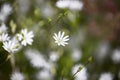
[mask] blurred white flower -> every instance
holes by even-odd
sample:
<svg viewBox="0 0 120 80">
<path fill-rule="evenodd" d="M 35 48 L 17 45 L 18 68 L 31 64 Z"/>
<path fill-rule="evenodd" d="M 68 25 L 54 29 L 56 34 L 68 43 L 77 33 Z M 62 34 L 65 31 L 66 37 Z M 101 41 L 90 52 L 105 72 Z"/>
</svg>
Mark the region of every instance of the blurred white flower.
<svg viewBox="0 0 120 80">
<path fill-rule="evenodd" d="M 62 32 L 60 30 L 58 33 L 58 36 L 55 32 L 53 37 L 55 41 L 55 43 L 57 43 L 59 47 L 61 45 L 64 46 L 69 43 L 65 42 L 69 40 L 69 36 L 64 36 L 64 32 L 60 33 Z"/>
<path fill-rule="evenodd" d="M 75 49 L 74 48 L 72 55 L 72 59 L 75 61 L 81 60 L 80 59 L 82 55 L 82 54 L 81 50 Z"/>
<path fill-rule="evenodd" d="M 99 62 L 103 62 L 106 57 L 108 54 L 107 52 L 109 51 L 109 43 L 105 41 L 102 42 L 101 41 L 96 49 L 96 50 L 95 54 L 96 52 L 95 56 L 97 57 L 95 57 Z"/>
<path fill-rule="evenodd" d="M 11 5 L 9 4 L 4 4 L 2 7 L 1 12 L 5 14 L 5 15 L 9 15 L 11 13 L 12 9 Z"/>
<path fill-rule="evenodd" d="M 10 53 L 13 53 L 19 50 L 20 46 L 20 44 L 19 43 L 15 43 L 18 41 L 9 40 L 4 42 L 3 43 L 3 48 Z"/>
<path fill-rule="evenodd" d="M 9 14 L 11 14 L 12 10 L 12 8 L 10 4 L 4 4 L 1 9 L 0 14 L 0 20 L 4 22 Z"/>
<path fill-rule="evenodd" d="M 31 63 L 33 67 L 39 68 L 42 67 L 48 69 L 50 65 L 49 64 L 41 53 L 36 50 L 31 49 L 27 49 L 29 50 L 26 50 L 25 55 L 30 61 L 30 63 Z"/>
<path fill-rule="evenodd" d="M 10 38 L 7 33 L 2 33 L 2 35 L 0 35 L 0 40 L 1 42 L 8 41 Z"/>
<path fill-rule="evenodd" d="M 76 0 L 59 0 L 56 2 L 56 6 L 59 8 L 68 8 L 72 10 L 81 10 L 83 6 L 83 5 L 82 1 Z"/>
<path fill-rule="evenodd" d="M 24 77 L 22 73 L 16 71 L 14 72 L 13 72 L 10 78 L 10 80 L 24 80 Z"/>
<path fill-rule="evenodd" d="M 68 8 L 69 4 L 70 4 L 70 0 L 59 0 L 56 2 L 56 6 L 60 8 Z"/>
<path fill-rule="evenodd" d="M 23 31 L 22 29 L 20 34 L 17 34 L 18 40 L 22 42 L 20 43 L 25 46 L 28 44 L 31 45 L 32 44 L 34 35 L 32 31 L 28 32 L 27 29 L 23 29 Z"/>
<path fill-rule="evenodd" d="M 118 49 L 114 50 L 114 51 L 111 57 L 112 57 L 112 60 L 116 63 L 120 63 L 120 50 Z"/>
<path fill-rule="evenodd" d="M 36 75 L 37 79 L 40 80 L 53 80 L 52 77 L 52 75 L 49 71 L 44 69 L 44 70 L 39 71 Z"/>
<path fill-rule="evenodd" d="M 102 73 L 100 76 L 99 80 L 113 80 L 113 75 L 110 73 Z"/>
<path fill-rule="evenodd" d="M 3 22 L 0 27 L 0 34 L 1 34 L 7 31 L 7 28 L 5 24 Z"/>
<path fill-rule="evenodd" d="M 79 68 L 80 67 L 82 67 L 81 71 L 76 74 L 75 79 L 76 80 L 87 80 L 87 76 L 88 77 L 86 66 L 85 68 L 84 66 L 80 64 L 81 65 L 75 65 L 72 69 L 72 74 L 75 74 Z"/>
<path fill-rule="evenodd" d="M 17 12 L 19 16 L 22 16 L 27 13 L 30 7 L 30 0 L 17 0 L 18 5 L 18 9 Z M 24 17 L 25 17 L 25 16 L 24 15 Z"/>
<path fill-rule="evenodd" d="M 47 4 L 48 5 L 44 5 L 44 8 L 42 5 L 41 9 L 42 11 L 41 12 L 43 16 L 47 18 L 50 17 L 54 16 L 55 12 L 55 11 L 51 6 Z"/>
<path fill-rule="evenodd" d="M 57 52 L 50 52 L 50 60 L 54 62 L 58 60 L 59 56 Z"/>
</svg>

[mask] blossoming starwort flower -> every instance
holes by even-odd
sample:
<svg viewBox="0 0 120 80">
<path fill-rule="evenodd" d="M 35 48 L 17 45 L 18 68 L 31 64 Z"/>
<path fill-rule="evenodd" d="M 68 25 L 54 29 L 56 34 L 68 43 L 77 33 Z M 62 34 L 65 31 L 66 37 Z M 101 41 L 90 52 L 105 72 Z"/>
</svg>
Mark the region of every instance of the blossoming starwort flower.
<svg viewBox="0 0 120 80">
<path fill-rule="evenodd" d="M 55 32 L 53 37 L 55 41 L 55 43 L 57 43 L 59 47 L 61 45 L 64 46 L 69 43 L 65 42 L 69 40 L 69 36 L 64 36 L 65 33 L 63 31 L 62 34 L 60 30 L 58 33 L 58 36 Z"/>
<path fill-rule="evenodd" d="M 22 29 L 20 34 L 17 34 L 18 39 L 24 47 L 25 46 L 28 44 L 31 45 L 33 41 L 33 39 L 32 39 L 34 36 L 32 31 L 28 32 L 27 29 L 23 29 L 23 31 Z"/>
<path fill-rule="evenodd" d="M 3 42 L 3 48 L 10 53 L 13 53 L 19 50 L 20 46 L 19 43 L 16 42 L 18 41 L 11 40 Z"/>
</svg>

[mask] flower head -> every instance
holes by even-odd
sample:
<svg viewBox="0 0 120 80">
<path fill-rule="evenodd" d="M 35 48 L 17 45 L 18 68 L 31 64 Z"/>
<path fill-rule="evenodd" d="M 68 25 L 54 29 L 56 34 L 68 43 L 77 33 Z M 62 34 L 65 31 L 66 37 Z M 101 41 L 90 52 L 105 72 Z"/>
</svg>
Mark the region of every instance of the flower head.
<svg viewBox="0 0 120 80">
<path fill-rule="evenodd" d="M 22 73 L 15 71 L 17 72 L 15 72 L 12 74 L 10 79 L 13 80 L 24 80 L 24 78 L 23 74 L 20 74 Z"/>
<path fill-rule="evenodd" d="M 3 48 L 10 53 L 13 53 L 19 50 L 20 46 L 19 43 L 16 42 L 18 41 L 11 40 L 3 42 Z"/>
<path fill-rule="evenodd" d="M 20 34 L 17 34 L 18 39 L 21 43 L 22 45 L 26 46 L 27 44 L 31 45 L 33 41 L 33 38 L 34 36 L 32 31 L 28 32 L 27 29 L 23 29 L 23 31 L 22 29 Z"/>
<path fill-rule="evenodd" d="M 65 42 L 69 40 L 69 37 L 68 39 L 69 36 L 64 36 L 65 33 L 63 31 L 62 34 L 60 30 L 58 33 L 58 36 L 55 32 L 53 37 L 55 41 L 55 43 L 57 43 L 59 47 L 61 45 L 64 46 L 69 43 Z"/>
</svg>

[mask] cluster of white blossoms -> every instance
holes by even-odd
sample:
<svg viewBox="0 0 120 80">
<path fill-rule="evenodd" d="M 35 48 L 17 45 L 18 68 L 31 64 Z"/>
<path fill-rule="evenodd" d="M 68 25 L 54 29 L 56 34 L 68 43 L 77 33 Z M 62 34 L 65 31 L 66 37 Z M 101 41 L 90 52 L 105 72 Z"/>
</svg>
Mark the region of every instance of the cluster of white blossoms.
<svg viewBox="0 0 120 80">
<path fill-rule="evenodd" d="M 59 47 L 60 45 L 64 46 L 69 43 L 65 42 L 69 40 L 69 36 L 64 36 L 65 32 L 60 33 L 62 32 L 60 30 L 57 35 L 55 32 L 53 37 L 55 41 L 55 43 L 57 43 Z"/>
<path fill-rule="evenodd" d="M 24 78 L 23 74 L 17 71 L 13 72 L 10 78 L 10 80 L 24 80 Z"/>
<path fill-rule="evenodd" d="M 34 36 L 32 31 L 28 32 L 27 29 L 23 29 L 20 31 L 22 32 L 12 37 L 8 35 L 7 30 L 7 26 L 6 28 L 5 24 L 2 24 L 0 27 L 0 42 L 4 43 L 3 44 L 3 46 L 2 47 L 7 51 L 10 53 L 13 53 L 19 50 L 22 46 L 22 45 L 25 46 L 28 44 L 29 45 L 31 45 L 33 41 L 33 38 Z"/>
<path fill-rule="evenodd" d="M 5 21 L 7 17 L 11 14 L 12 10 L 12 6 L 10 4 L 6 3 L 2 5 L 0 12 L 0 23 L 1 21 L 0 30 L 0 43 L 4 44 L 3 45 L 2 47 L 7 51 L 10 53 L 13 53 L 17 51 L 21 48 L 22 45 L 25 46 L 28 44 L 29 45 L 31 45 L 33 41 L 33 38 L 34 36 L 32 31 L 28 32 L 27 29 L 23 29 L 20 31 L 22 32 L 14 36 L 9 36 L 9 34 L 7 32 L 7 28 L 5 24 Z"/>
</svg>

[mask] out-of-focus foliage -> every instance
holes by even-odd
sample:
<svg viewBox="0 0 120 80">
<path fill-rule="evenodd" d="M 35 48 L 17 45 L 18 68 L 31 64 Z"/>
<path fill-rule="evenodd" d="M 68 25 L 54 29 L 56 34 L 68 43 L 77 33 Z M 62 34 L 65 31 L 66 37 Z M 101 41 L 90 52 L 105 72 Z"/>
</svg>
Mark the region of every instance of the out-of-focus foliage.
<svg viewBox="0 0 120 80">
<path fill-rule="evenodd" d="M 3 45 L 0 41 L 0 80 L 14 80 L 13 77 L 15 77 L 13 73 L 17 71 L 23 74 L 16 73 L 17 77 L 22 79 L 24 75 L 24 80 L 120 80 L 120 0 L 60 0 L 65 3 L 60 4 L 62 2 L 55 0 L 0 0 L 0 11 L 4 4 L 8 4 L 12 6 L 12 11 L 6 19 L 2 21 L 3 15 L 0 15 L 0 24 L 5 23 L 7 27 L 7 31 L 9 35 L 14 36 L 18 33 L 23 29 L 27 28 L 29 30 L 33 31 L 34 37 L 32 45 L 26 46 L 22 46 L 22 48 L 11 56 L 8 52 L 4 50 L 2 46 Z M 68 41 L 68 45 L 64 46 L 58 46 L 55 42 L 53 37 L 54 33 L 58 33 L 60 31 L 65 32 L 65 35 L 69 35 L 70 40 Z M 12 65 L 10 57 L 13 57 L 15 61 L 15 66 Z M 77 68 L 81 70 L 74 76 L 74 73 L 77 72 Z M 78 1 L 77 3 L 73 1 Z M 91 57 L 93 58 L 91 61 Z"/>
</svg>

